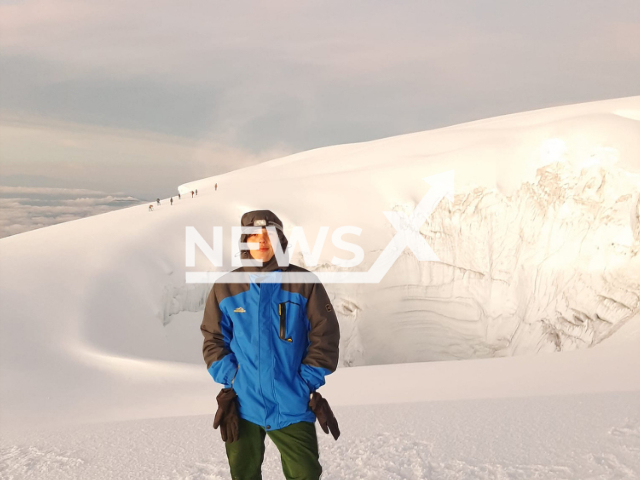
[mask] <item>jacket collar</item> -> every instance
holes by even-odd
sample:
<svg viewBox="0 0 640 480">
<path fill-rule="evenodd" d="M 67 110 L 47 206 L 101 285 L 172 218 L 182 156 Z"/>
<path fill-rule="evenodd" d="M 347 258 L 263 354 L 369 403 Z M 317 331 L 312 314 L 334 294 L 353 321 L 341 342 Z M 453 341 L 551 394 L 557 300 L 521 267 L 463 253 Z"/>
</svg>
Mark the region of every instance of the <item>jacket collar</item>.
<svg viewBox="0 0 640 480">
<path fill-rule="evenodd" d="M 288 265 L 286 266 L 279 266 L 277 261 L 275 253 L 270 260 L 259 267 L 257 266 L 253 266 L 249 265 L 245 266 L 243 264 L 243 270 L 247 272 L 265 273 L 280 270 L 280 271 L 288 269 Z"/>
</svg>

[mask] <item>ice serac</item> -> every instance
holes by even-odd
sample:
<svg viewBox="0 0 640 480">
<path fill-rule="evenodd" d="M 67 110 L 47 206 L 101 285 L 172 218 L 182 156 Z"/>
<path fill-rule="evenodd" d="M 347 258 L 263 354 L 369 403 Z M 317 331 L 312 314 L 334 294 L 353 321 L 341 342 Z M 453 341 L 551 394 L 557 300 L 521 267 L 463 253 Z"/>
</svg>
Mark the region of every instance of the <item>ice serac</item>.
<svg viewBox="0 0 640 480">
<path fill-rule="evenodd" d="M 356 225 L 364 232 L 357 241 L 366 251 L 363 271 L 370 267 L 396 232 L 382 213 L 393 209 L 409 216 L 431 186 L 421 180 L 451 170 L 455 173 L 453 202 L 444 197 L 419 230 L 441 261 L 420 263 L 407 248 L 379 284 L 328 285 L 342 326 L 341 365 L 353 365 L 478 358 L 582 349 L 603 341 L 640 310 L 640 266 L 638 258 L 640 235 L 640 96 L 516 114 L 436 130 L 353 145 L 343 145 L 305 152 L 179 187 L 184 192 L 198 188 L 200 196 L 216 208 L 216 223 L 229 230 L 241 212 L 269 204 L 285 221 L 288 233 L 293 226 L 303 226 L 312 249 L 316 232 L 326 224 L 332 230 L 344 225 Z M 166 283 L 159 315 L 166 326 L 181 312 L 200 310 L 208 289 L 200 285 L 180 285 L 174 281 Z M 318 272 L 342 270 L 331 263 L 334 256 L 346 257 L 326 242 L 317 266 L 307 266 L 298 250 L 293 261 Z M 211 226 L 200 220 L 192 222 L 204 234 Z M 264 178 L 269 178 L 270 189 L 261 193 Z M 204 271 L 211 266 L 200 261 Z"/>
<path fill-rule="evenodd" d="M 363 229 L 357 243 L 366 250 L 361 271 L 367 271 L 396 232 L 381 212 L 393 210 L 410 215 L 430 187 L 421 179 L 451 170 L 455 174 L 453 203 L 444 197 L 419 230 L 439 258 L 439 262 L 419 262 L 407 248 L 379 284 L 328 285 L 342 326 L 341 365 L 358 365 L 479 358 L 574 350 L 592 346 L 606 339 L 640 310 L 640 96 L 526 112 L 367 143 L 324 148 L 291 156 L 215 179 L 234 186 L 243 176 L 246 182 L 268 176 L 275 192 L 269 202 L 285 220 L 286 226 L 302 225 L 312 241 L 321 225 L 355 225 Z M 344 259 L 345 253 L 325 248 L 317 266 L 306 267 L 317 272 L 341 270 L 330 262 L 334 254 Z M 248 191 L 242 205 L 259 206 Z M 296 253 L 293 261 L 304 266 L 302 254 Z M 288 196 L 296 199 L 295 208 L 285 200 Z"/>
<path fill-rule="evenodd" d="M 359 358 L 354 358 L 348 345 L 345 353 L 350 364 L 368 364 L 473 358 L 572 350 L 589 347 L 612 335 L 622 324 L 638 313 L 640 305 L 640 263 L 637 219 L 640 178 L 613 163 L 598 162 L 582 167 L 565 160 L 539 167 L 535 181 L 525 183 L 509 197 L 494 189 L 479 187 L 456 195 L 453 205 L 444 199 L 420 230 L 439 257 L 441 262 L 419 262 L 407 250 L 380 285 L 372 286 L 354 302 L 368 307 L 358 312 Z"/>
</svg>

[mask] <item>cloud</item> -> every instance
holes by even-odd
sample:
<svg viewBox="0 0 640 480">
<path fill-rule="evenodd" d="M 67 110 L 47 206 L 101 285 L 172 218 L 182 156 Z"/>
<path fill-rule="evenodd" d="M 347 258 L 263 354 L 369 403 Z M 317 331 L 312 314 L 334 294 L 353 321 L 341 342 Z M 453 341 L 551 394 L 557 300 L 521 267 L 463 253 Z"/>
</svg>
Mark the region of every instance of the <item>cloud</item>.
<svg viewBox="0 0 640 480">
<path fill-rule="evenodd" d="M 0 238 L 60 223 L 103 213 L 125 207 L 142 203 L 140 199 L 129 196 L 106 195 L 102 192 L 83 189 L 18 187 L 0 186 Z M 90 194 L 96 196 L 90 197 L 68 198 L 78 194 L 85 195 Z M 28 198 L 16 196 L 20 194 L 29 194 Z"/>
<path fill-rule="evenodd" d="M 55 224 L 105 212 L 177 194 L 177 186 L 192 180 L 223 173 L 287 154 L 286 150 L 273 149 L 259 155 L 210 141 L 201 141 L 175 136 L 30 118 L 4 119 L 0 125 L 0 143 L 2 147 L 2 174 L 0 178 L 0 238 Z M 68 185 L 84 185 L 88 188 L 76 188 Z M 37 175 L 23 172 L 38 172 Z M 24 152 L 30 152 L 26 159 Z"/>
<path fill-rule="evenodd" d="M 0 185 L 0 196 L 8 196 L 18 194 L 31 194 L 65 196 L 75 196 L 85 194 L 96 194 L 103 195 L 105 192 L 95 191 L 84 189 L 60 188 L 32 187 L 10 186 Z"/>
<path fill-rule="evenodd" d="M 36 173 L 49 180 L 49 184 L 29 186 L 41 188 L 60 183 L 62 178 L 73 178 L 73 184 L 85 186 L 97 194 L 120 192 L 139 198 L 152 199 L 177 193 L 177 185 L 201 178 L 216 175 L 255 164 L 290 153 L 285 147 L 268 149 L 258 154 L 210 140 L 197 140 L 178 136 L 131 130 L 100 127 L 35 118 L 4 118 L 0 124 L 0 142 L 2 146 L 2 176 L 23 175 L 19 180 L 26 180 L 25 174 Z M 11 187 L 6 186 L 2 189 L 20 189 L 11 191 L 16 195 L 23 191 L 36 196 L 39 190 L 25 190 L 24 183 L 17 185 L 13 182 Z M 59 196 L 63 195 L 81 197 L 84 189 L 71 189 L 67 195 L 62 189 L 50 192 Z"/>
<path fill-rule="evenodd" d="M 76 198 L 68 200 L 62 200 L 59 202 L 63 205 L 78 206 L 92 206 L 104 204 L 130 203 L 134 202 L 136 203 L 140 202 L 140 200 L 130 196 L 124 197 L 117 197 L 109 195 L 109 196 L 97 198 Z"/>
<path fill-rule="evenodd" d="M 475 1 L 443 2 L 393 2 L 365 1 L 212 3 L 201 0 L 190 0 L 187 4 L 158 0 L 91 2 L 76 0 L 28 0 L 0 7 L 0 44 L 3 48 L 4 108 L 11 112 L 52 117 L 74 122 L 179 135 L 240 148 L 257 154 L 282 145 L 293 152 L 330 144 L 361 141 L 536 108 L 636 94 L 640 67 L 640 49 L 637 42 L 640 20 L 637 2 L 516 2 L 500 0 L 488 6 Z"/>
</svg>

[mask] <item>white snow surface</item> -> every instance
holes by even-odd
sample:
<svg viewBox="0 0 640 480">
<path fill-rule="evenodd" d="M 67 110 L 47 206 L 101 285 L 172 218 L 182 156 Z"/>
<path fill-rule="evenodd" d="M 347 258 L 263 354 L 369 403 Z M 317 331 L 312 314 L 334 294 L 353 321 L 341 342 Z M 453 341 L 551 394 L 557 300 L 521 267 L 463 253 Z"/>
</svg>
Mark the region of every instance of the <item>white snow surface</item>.
<svg viewBox="0 0 640 480">
<path fill-rule="evenodd" d="M 230 233 L 245 210 L 269 208 L 281 216 L 288 234 L 294 226 L 303 226 L 311 247 L 320 228 L 354 225 L 363 231 L 344 238 L 363 247 L 366 259 L 358 269 L 365 272 L 396 233 L 383 211 L 411 213 L 430 187 L 423 179 L 454 170 L 456 194 L 442 200 L 420 230 L 441 262 L 419 262 L 407 248 L 379 284 L 326 284 L 341 323 L 340 367 L 321 390 L 338 416 L 343 436 L 336 442 L 318 428 L 325 479 L 587 479 L 640 478 L 640 110 L 640 96 L 526 112 L 370 142 L 316 149 L 178 187 L 184 198 L 153 207 L 137 206 L 0 239 L 0 478 L 117 478 L 230 479 L 222 442 L 211 426 L 217 390 L 202 361 L 199 325 L 210 284 L 185 284 L 185 272 L 216 270 L 200 252 L 194 267 L 185 267 L 185 228 L 192 225 L 211 244 L 213 226 L 223 226 L 227 259 Z M 330 260 L 351 255 L 326 242 L 314 271 L 340 271 Z M 268 442 L 264 478 L 283 478 L 276 448 Z M 293 262 L 305 266 L 298 248 Z"/>
</svg>

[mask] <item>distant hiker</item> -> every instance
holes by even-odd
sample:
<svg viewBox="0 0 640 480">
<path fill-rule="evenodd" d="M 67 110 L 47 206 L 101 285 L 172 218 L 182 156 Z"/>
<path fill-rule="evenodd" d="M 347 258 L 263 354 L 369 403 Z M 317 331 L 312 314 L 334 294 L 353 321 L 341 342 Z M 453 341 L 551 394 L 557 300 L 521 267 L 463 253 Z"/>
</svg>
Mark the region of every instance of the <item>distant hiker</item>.
<svg viewBox="0 0 640 480">
<path fill-rule="evenodd" d="M 217 396 L 218 407 L 212 427 L 220 429 L 233 479 L 260 479 L 266 434 L 280 451 L 282 467 L 287 479 L 318 480 L 322 474 L 315 425 L 316 419 L 324 432 L 329 433 L 337 440 L 340 434 L 338 423 L 327 402 L 316 390 L 325 384 L 325 376 L 335 371 L 338 364 L 340 332 L 335 310 L 322 283 L 308 270 L 292 264 L 279 266 L 266 227 L 275 227 L 280 248 L 285 252 L 288 244 L 280 219 L 270 210 L 258 210 L 245 213 L 240 220 L 243 227 L 259 227 L 252 233 L 242 233 L 240 240 L 241 266 L 230 273 L 235 275 L 247 273 L 247 283 L 227 283 L 224 276 L 214 283 L 206 301 L 201 330 L 204 337 L 203 354 L 207 368 L 214 381 L 224 385 Z M 311 282 L 289 283 L 281 277 L 287 272 L 311 276 Z M 262 266 L 249 265 L 246 260 L 262 260 Z M 252 244 L 260 247 L 256 250 L 245 248 Z"/>
<path fill-rule="evenodd" d="M 192 199 L 194 195 L 194 192 L 192 189 L 191 193 L 192 195 Z"/>
<path fill-rule="evenodd" d="M 171 206 L 173 203 L 173 199 L 171 196 L 170 201 Z"/>
<path fill-rule="evenodd" d="M 153 204 L 150 204 L 149 207 L 149 211 L 153 211 Z"/>
<path fill-rule="evenodd" d="M 157 204 L 160 205 L 160 200 L 161 199 L 157 198 Z"/>
<path fill-rule="evenodd" d="M 180 199 L 181 199 L 181 195 L 179 192 L 178 197 Z"/>
<path fill-rule="evenodd" d="M 195 190 L 195 194 L 197 195 L 198 194 L 198 190 L 196 188 Z"/>
<path fill-rule="evenodd" d="M 215 191 L 217 191 L 217 186 L 218 186 L 216 182 L 215 184 Z"/>
</svg>

